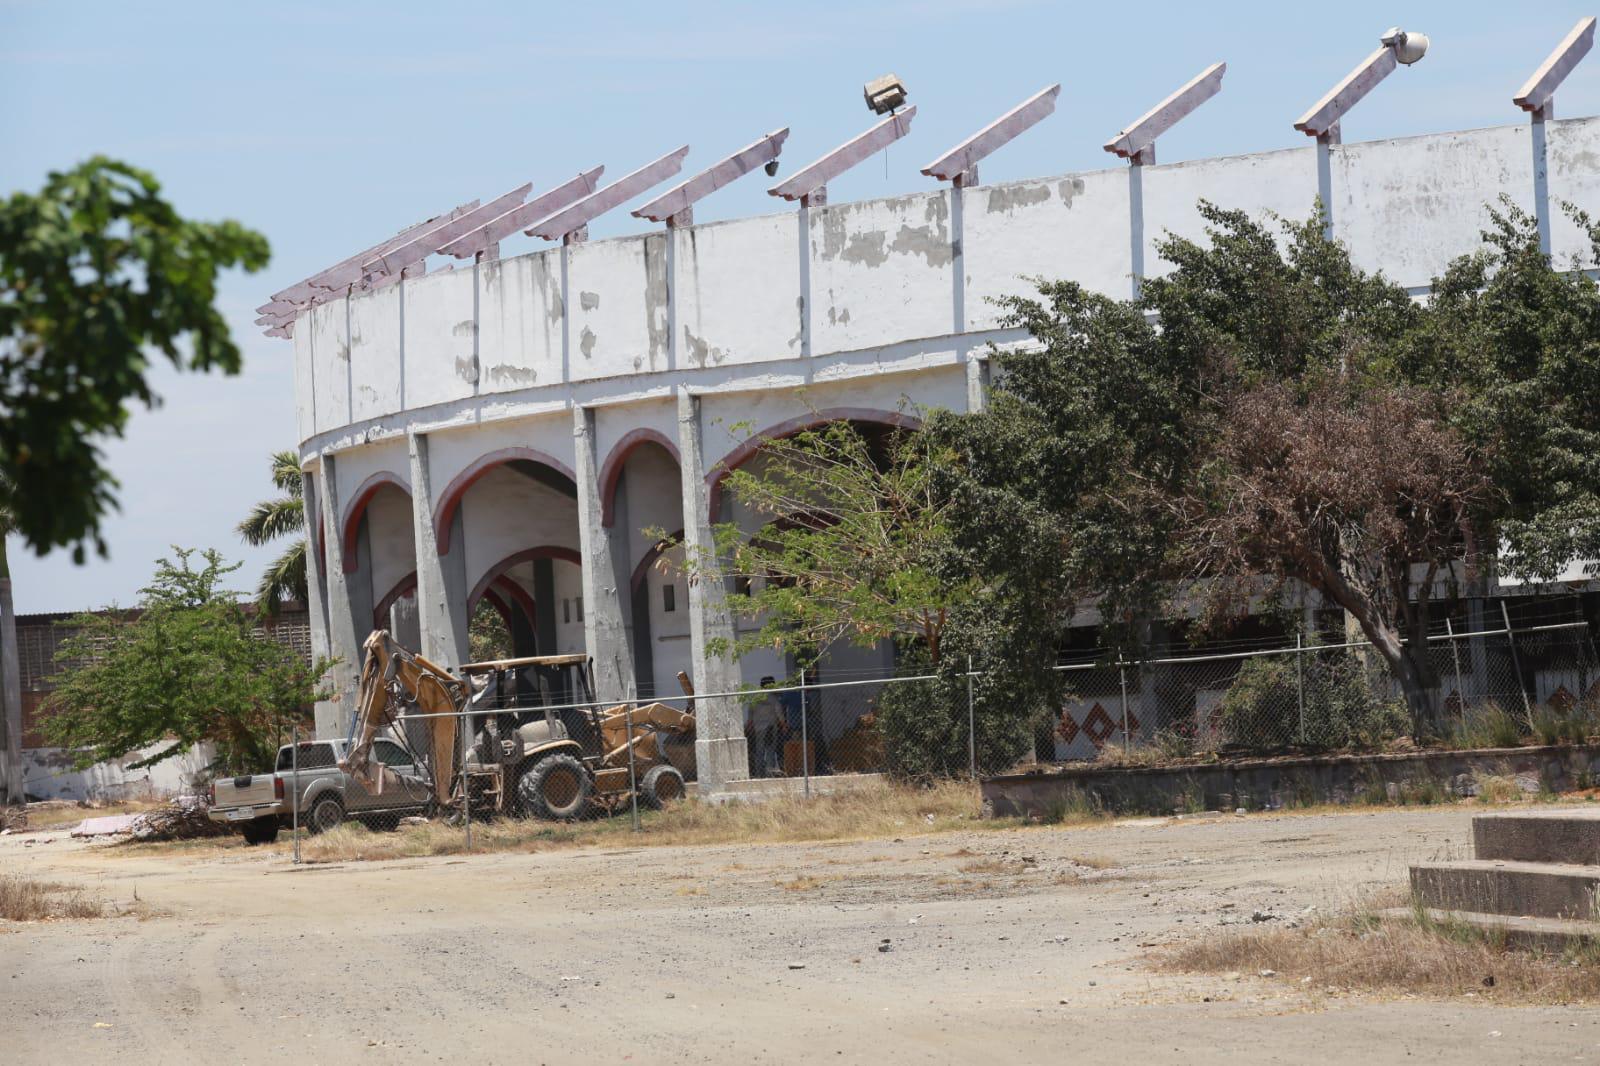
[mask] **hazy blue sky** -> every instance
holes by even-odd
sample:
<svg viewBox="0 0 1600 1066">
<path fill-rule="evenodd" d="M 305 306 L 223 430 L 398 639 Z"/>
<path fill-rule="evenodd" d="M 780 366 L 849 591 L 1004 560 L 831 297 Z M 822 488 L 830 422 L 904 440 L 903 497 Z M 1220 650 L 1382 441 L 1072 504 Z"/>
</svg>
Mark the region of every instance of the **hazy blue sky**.
<svg viewBox="0 0 1600 1066">
<path fill-rule="evenodd" d="M 234 217 L 267 233 L 275 254 L 265 274 L 225 278 L 224 303 L 247 356 L 240 378 L 155 375 L 165 406 L 133 416 L 126 438 L 106 448 L 122 484 L 122 512 L 106 524 L 112 558 L 76 568 L 64 553 L 39 559 L 12 546 L 18 611 L 35 612 L 131 603 L 167 545 L 214 546 L 246 564 L 237 584 L 249 588 L 269 553 L 244 549 L 232 527 L 267 491 L 266 454 L 294 444 L 290 344 L 264 339 L 250 323 L 265 296 L 422 218 L 476 196 L 486 200 L 530 179 L 543 189 L 601 161 L 613 178 L 686 141 L 692 145 L 685 174 L 783 124 L 793 128 L 784 156 L 788 173 L 868 125 L 859 86 L 886 70 L 900 74 L 919 110 L 912 134 L 888 153 L 829 186 L 834 202 L 930 188 L 919 167 L 1026 96 L 1057 80 L 1064 84 L 1056 115 L 982 165 L 986 182 L 1111 166 L 1100 144 L 1211 61 L 1229 62 L 1223 93 L 1160 142 L 1162 162 L 1303 145 L 1291 122 L 1397 24 L 1428 33 L 1434 45 L 1421 65 L 1397 72 L 1344 123 L 1346 141 L 1519 122 L 1511 93 L 1580 16 L 1600 10 L 1600 3 L 1143 3 L 1083 5 L 989 2 L 752 4 L 676 3 L 523 4 L 38 2 L 0 2 L 0 192 L 37 188 L 46 174 L 100 151 L 155 171 L 181 212 L 200 218 Z M 781 210 L 757 174 L 697 206 L 700 221 Z M 1600 55 L 1573 74 L 1557 101 L 1559 116 L 1600 112 Z M 597 237 L 641 228 L 621 209 L 592 228 Z"/>
</svg>

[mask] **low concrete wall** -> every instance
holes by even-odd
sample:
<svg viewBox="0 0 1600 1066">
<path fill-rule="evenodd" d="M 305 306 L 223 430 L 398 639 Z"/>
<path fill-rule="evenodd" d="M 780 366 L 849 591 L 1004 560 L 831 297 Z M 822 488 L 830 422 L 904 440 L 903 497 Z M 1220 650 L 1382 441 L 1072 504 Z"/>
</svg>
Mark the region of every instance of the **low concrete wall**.
<svg viewBox="0 0 1600 1066">
<path fill-rule="evenodd" d="M 1375 755 L 1343 755 L 1247 760 L 1210 764 L 1157 767 L 1065 767 L 986 778 L 981 785 L 986 808 L 997 816 L 1044 816 L 1088 806 L 1116 813 L 1166 813 L 1197 810 L 1264 809 L 1369 800 L 1414 801 L 1445 795 L 1475 796 L 1479 776 L 1513 776 L 1524 792 L 1559 791 L 1584 786 L 1600 778 L 1600 744 Z"/>
<path fill-rule="evenodd" d="M 158 752 L 167 745 L 161 743 L 133 752 L 119 760 L 97 763 L 82 769 L 73 766 L 73 751 L 59 748 L 28 748 L 23 751 L 24 787 L 27 795 L 35 799 L 107 800 L 134 799 L 159 799 L 194 791 L 205 778 L 205 769 L 215 755 L 206 744 L 148 767 L 132 768 L 131 764 Z"/>
</svg>

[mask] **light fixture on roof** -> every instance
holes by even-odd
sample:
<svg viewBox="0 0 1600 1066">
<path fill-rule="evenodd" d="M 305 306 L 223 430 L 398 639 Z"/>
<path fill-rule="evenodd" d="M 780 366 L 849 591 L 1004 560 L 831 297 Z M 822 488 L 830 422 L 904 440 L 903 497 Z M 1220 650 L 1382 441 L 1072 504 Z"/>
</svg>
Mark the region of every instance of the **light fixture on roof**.
<svg viewBox="0 0 1600 1066">
<path fill-rule="evenodd" d="M 1380 42 L 1393 49 L 1398 62 L 1403 65 L 1411 65 L 1423 58 L 1429 46 L 1429 40 L 1426 35 L 1419 33 L 1409 33 L 1396 26 L 1389 29 L 1380 38 Z"/>
<path fill-rule="evenodd" d="M 895 74 L 891 73 L 867 82 L 864 87 L 864 98 L 869 109 L 875 113 L 881 115 L 892 113 L 905 104 L 907 93 L 903 84 Z"/>
</svg>

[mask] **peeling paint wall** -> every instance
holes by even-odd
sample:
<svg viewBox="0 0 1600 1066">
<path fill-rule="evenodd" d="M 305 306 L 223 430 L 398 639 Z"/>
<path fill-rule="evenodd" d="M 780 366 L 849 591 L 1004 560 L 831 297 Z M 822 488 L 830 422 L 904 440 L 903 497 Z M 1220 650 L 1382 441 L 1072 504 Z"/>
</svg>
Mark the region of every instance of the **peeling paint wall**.
<svg viewBox="0 0 1600 1066">
<path fill-rule="evenodd" d="M 401 410 L 401 395 L 397 356 L 400 349 L 400 293 L 398 287 L 391 285 L 366 298 L 350 300 L 351 401 L 354 420 L 364 420 Z"/>
<path fill-rule="evenodd" d="M 968 189 L 963 214 L 966 285 L 965 313 L 968 330 L 997 327 L 1003 311 L 992 301 L 1032 290 L 1030 276 L 1076 281 L 1100 292 L 1127 294 L 1131 267 L 1126 174 L 1115 170 Z"/>
<path fill-rule="evenodd" d="M 407 406 L 414 407 L 474 395 L 478 380 L 476 353 L 477 332 L 474 317 L 475 280 L 471 269 L 458 269 L 406 281 L 404 366 Z"/>
<path fill-rule="evenodd" d="M 313 308 L 306 320 L 316 384 L 314 401 L 316 430 L 323 432 L 351 422 L 349 394 L 350 372 L 346 314 L 347 300 L 334 300 Z"/>
<path fill-rule="evenodd" d="M 562 326 L 563 308 L 558 251 L 550 251 L 479 265 L 481 393 L 513 391 L 561 381 L 562 368 Z"/>
<path fill-rule="evenodd" d="M 568 360 L 570 375 L 574 381 L 654 372 L 667 369 L 666 328 L 665 235 L 657 234 L 642 238 L 626 238 L 573 245 L 568 248 L 568 291 L 577 297 L 571 313 Z"/>
<path fill-rule="evenodd" d="M 792 358 L 801 355 L 800 279 L 798 223 L 792 213 L 680 229 L 668 232 L 675 245 L 678 359 L 680 367 L 704 367 Z"/>
<path fill-rule="evenodd" d="M 1533 174 L 1530 132 L 1526 125 L 1338 146 L 1332 149 L 1335 235 L 1349 247 L 1356 264 L 1369 271 L 1375 270 L 1406 286 L 1428 285 L 1453 258 L 1477 249 L 1480 231 L 1489 226 L 1489 207 L 1499 208 L 1498 197 L 1505 192 L 1520 209 L 1533 211 Z"/>
<path fill-rule="evenodd" d="M 1592 217 L 1600 219 L 1600 119 L 1577 119 L 1549 123 L 1547 137 L 1549 157 L 1549 191 L 1552 214 L 1552 252 L 1557 262 L 1566 265 L 1573 261 L 1589 269 L 1599 266 L 1588 238 L 1569 220 L 1561 209 L 1562 201 L 1572 202 L 1588 211 Z"/>
<path fill-rule="evenodd" d="M 813 354 L 860 350 L 904 341 L 950 334 L 952 325 L 950 191 L 945 191 L 816 208 L 810 212 L 809 240 L 811 282 Z"/>
<path fill-rule="evenodd" d="M 1158 246 L 1170 235 L 1204 242 L 1204 222 L 1196 206 L 1201 198 L 1225 209 L 1244 209 L 1257 218 L 1269 211 L 1296 222 L 1310 217 L 1318 193 L 1315 148 L 1301 148 L 1253 155 L 1144 167 L 1142 186 L 1144 209 L 1144 275 L 1155 278 L 1171 271 L 1173 265 L 1159 257 Z M 1125 295 L 1130 291 L 1125 285 L 1120 294 Z"/>
</svg>

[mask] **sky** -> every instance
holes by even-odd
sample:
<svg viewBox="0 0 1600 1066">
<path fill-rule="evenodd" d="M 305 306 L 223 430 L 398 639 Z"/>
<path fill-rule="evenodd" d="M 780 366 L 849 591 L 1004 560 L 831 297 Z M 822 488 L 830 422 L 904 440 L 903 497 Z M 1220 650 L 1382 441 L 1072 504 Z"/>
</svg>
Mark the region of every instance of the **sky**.
<svg viewBox="0 0 1600 1066">
<path fill-rule="evenodd" d="M 1476 2 L 1210 3 L 1069 4 L 970 0 L 894 3 L 812 1 L 803 5 L 631 2 L 576 5 L 509 3 L 120 3 L 0 0 L 0 195 L 39 188 L 47 174 L 101 152 L 155 172 L 179 212 L 196 219 L 234 218 L 267 234 L 274 253 L 267 271 L 223 277 L 220 301 L 246 357 L 236 378 L 153 372 L 160 408 L 135 411 L 124 437 L 105 444 L 122 506 L 104 525 L 111 557 L 76 566 L 66 551 L 39 558 L 15 542 L 10 553 L 19 613 L 130 605 L 169 546 L 214 547 L 242 565 L 234 585 L 248 589 L 277 548 L 247 549 L 233 528 L 254 502 L 269 495 L 268 454 L 295 445 L 290 342 L 264 338 L 251 321 L 267 296 L 413 223 L 473 198 L 490 199 L 529 180 L 539 192 L 601 162 L 609 181 L 686 142 L 685 176 L 774 129 L 790 126 L 782 174 L 789 174 L 870 125 L 860 85 L 885 71 L 899 74 L 918 110 L 911 135 L 828 186 L 832 203 L 933 188 L 919 168 L 1017 103 L 1055 81 L 1063 84 L 1056 114 L 982 163 L 985 183 L 1114 166 L 1102 143 L 1210 63 L 1228 61 L 1223 91 L 1159 141 L 1160 162 L 1303 146 L 1293 121 L 1371 50 L 1391 24 L 1429 34 L 1427 58 L 1394 74 L 1344 121 L 1346 142 L 1526 121 L 1511 95 L 1580 17 L 1600 11 L 1600 0 L 1513 5 Z M 758 171 L 695 206 L 699 222 L 791 209 L 770 196 Z M 1558 117 L 1600 114 L 1600 56 L 1590 56 L 1557 95 Z M 642 230 L 630 204 L 591 225 L 595 238 Z M 540 242 L 519 236 L 502 244 L 504 256 L 533 250 Z"/>
</svg>

